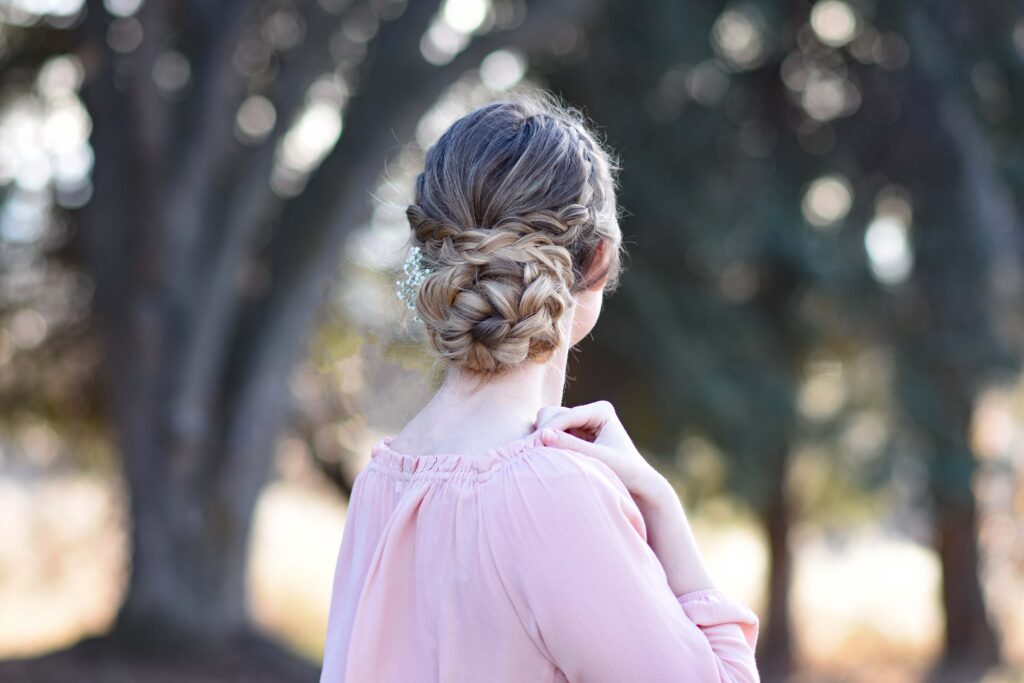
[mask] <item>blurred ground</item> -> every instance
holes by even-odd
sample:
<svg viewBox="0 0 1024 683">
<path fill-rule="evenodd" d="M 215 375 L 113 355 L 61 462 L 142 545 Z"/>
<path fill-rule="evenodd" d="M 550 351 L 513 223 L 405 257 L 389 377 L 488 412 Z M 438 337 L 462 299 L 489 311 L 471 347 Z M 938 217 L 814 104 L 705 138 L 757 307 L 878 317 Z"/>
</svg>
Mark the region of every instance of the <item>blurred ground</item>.
<svg viewBox="0 0 1024 683">
<path fill-rule="evenodd" d="M 0 583 L 0 658 L 37 655 L 67 646 L 88 635 L 101 634 L 110 624 L 124 587 L 126 551 L 121 525 L 121 496 L 115 485 L 97 476 L 71 472 L 34 475 L 7 467 L 0 473 Z M 792 604 L 802 674 L 794 683 L 856 682 L 897 683 L 921 680 L 940 644 L 941 612 L 938 597 L 939 566 L 929 549 L 870 528 L 838 540 L 811 528 L 794 529 L 796 573 Z M 258 625 L 316 665 L 321 653 L 337 548 L 344 525 L 345 505 L 328 485 L 294 462 L 286 476 L 267 489 L 260 500 L 252 546 L 250 584 L 253 616 Z M 763 608 L 762 578 L 766 562 L 765 548 L 754 526 L 720 506 L 693 515 L 694 525 L 713 572 L 724 589 L 758 609 Z M 1024 659 L 1022 609 L 1003 609 L 1006 655 L 1020 667 Z M 1024 680 L 1020 672 L 991 675 L 985 682 L 1000 683 Z M 198 680 L 216 680 L 217 664 L 210 664 Z"/>
</svg>

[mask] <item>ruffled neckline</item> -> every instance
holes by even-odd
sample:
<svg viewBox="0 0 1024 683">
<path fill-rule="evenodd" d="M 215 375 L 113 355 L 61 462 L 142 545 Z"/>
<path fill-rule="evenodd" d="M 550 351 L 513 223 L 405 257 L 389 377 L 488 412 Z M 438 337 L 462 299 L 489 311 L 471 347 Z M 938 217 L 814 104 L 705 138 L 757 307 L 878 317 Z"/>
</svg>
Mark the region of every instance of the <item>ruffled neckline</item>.
<svg viewBox="0 0 1024 683">
<path fill-rule="evenodd" d="M 370 464 L 377 468 L 412 474 L 424 472 L 461 472 L 480 473 L 492 470 L 507 461 L 518 456 L 531 447 L 542 446 L 541 430 L 536 430 L 528 435 L 492 448 L 480 455 L 468 455 L 459 453 L 411 454 L 394 450 L 391 445 L 398 435 L 384 436 L 372 446 Z"/>
</svg>

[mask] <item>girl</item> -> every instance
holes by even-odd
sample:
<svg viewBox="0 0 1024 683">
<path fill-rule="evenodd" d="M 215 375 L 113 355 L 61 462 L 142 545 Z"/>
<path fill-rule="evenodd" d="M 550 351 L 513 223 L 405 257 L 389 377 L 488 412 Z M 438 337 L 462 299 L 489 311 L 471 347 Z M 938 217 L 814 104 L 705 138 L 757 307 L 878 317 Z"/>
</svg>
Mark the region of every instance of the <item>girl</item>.
<svg viewBox="0 0 1024 683">
<path fill-rule="evenodd" d="M 717 589 L 700 556 L 681 504 L 669 482 L 642 458 L 608 402 L 561 408 L 568 352 L 595 327 L 604 295 L 616 288 L 621 270 L 622 239 L 615 196 L 617 163 L 600 144 L 580 112 L 543 93 L 490 103 L 457 120 L 428 151 L 409 210 L 412 246 L 401 294 L 425 326 L 430 347 L 447 371 L 441 389 L 401 432 L 374 444 L 370 463 L 355 480 L 337 564 L 321 683 L 461 682 L 472 683 L 583 681 L 655 683 L 759 681 L 753 655 L 758 617 Z"/>
</svg>

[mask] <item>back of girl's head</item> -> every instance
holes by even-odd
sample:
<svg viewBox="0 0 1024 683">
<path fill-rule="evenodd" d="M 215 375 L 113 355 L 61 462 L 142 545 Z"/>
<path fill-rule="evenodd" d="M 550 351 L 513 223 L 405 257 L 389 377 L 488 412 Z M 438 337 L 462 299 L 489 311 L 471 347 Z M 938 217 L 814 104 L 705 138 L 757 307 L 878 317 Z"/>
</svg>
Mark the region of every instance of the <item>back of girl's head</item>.
<svg viewBox="0 0 1024 683">
<path fill-rule="evenodd" d="M 622 237 L 615 194 L 618 163 L 599 141 L 579 110 L 564 104 L 549 93 L 519 95 L 483 105 L 453 123 L 427 151 L 423 171 L 416 177 L 414 202 L 407 209 L 412 245 L 420 247 L 429 272 L 417 294 L 416 307 L 433 350 L 445 364 L 492 378 L 527 362 L 545 362 L 564 341 L 565 329 L 558 323 L 576 294 L 606 278 L 605 293 L 617 288 L 621 265 Z M 596 268 L 596 249 L 603 240 L 609 255 L 605 268 Z"/>
</svg>

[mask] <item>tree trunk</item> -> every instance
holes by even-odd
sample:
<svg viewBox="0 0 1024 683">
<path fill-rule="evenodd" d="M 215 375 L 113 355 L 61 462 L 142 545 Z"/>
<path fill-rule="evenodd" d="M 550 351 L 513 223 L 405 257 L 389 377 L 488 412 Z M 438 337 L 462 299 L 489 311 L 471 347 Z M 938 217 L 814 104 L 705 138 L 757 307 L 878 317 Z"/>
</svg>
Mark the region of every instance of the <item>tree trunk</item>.
<svg viewBox="0 0 1024 683">
<path fill-rule="evenodd" d="M 901 407 L 924 437 L 928 448 L 929 483 L 934 507 L 934 545 L 942 570 L 941 596 L 946 617 L 944 648 L 934 680 L 968 681 L 1000 659 L 1000 647 L 987 613 L 980 582 L 976 503 L 971 483 L 977 460 L 969 441 L 976 392 L 1000 370 L 1012 370 L 1016 353 L 1005 334 L 1017 292 L 995 291 L 992 276 L 997 266 L 1018 243 L 1013 229 L 1019 221 L 980 125 L 960 89 L 948 78 L 948 40 L 960 32 L 943 2 L 906 3 L 903 20 L 912 53 L 918 55 L 911 65 L 911 84 L 902 97 L 904 118 L 915 123 L 900 138 L 894 156 L 907 161 L 893 169 L 892 178 L 906 186 L 914 198 L 914 272 L 900 304 L 905 308 L 894 317 L 900 354 L 898 391 Z"/>
<path fill-rule="evenodd" d="M 249 533 L 259 492 L 269 477 L 275 437 L 286 409 L 288 357 L 265 376 L 249 378 L 251 384 L 275 389 L 241 396 L 224 396 L 222 413 L 209 422 L 214 426 L 207 434 L 185 436 L 156 405 L 174 400 L 170 390 L 156 401 L 139 381 L 123 388 L 128 408 L 120 423 L 125 426 L 121 444 L 130 495 L 132 562 L 129 590 L 118 619 L 117 634 L 143 640 L 178 640 L 215 645 L 247 632 L 248 623 L 245 576 Z M 239 477 L 225 469 L 230 461 L 245 461 L 249 470 Z M 232 452 L 232 443 L 245 445 L 246 453 Z"/>
<path fill-rule="evenodd" d="M 951 667 L 972 666 L 976 665 L 982 668 L 996 664 L 999 660 L 999 649 L 997 639 L 987 615 L 978 573 L 979 560 L 976 523 L 976 505 L 972 496 L 955 501 L 951 500 L 937 501 L 935 520 L 936 545 L 942 569 L 942 600 L 946 616 L 944 666 Z"/>
<path fill-rule="evenodd" d="M 792 557 L 789 544 L 789 530 L 791 522 L 791 513 L 781 480 L 774 488 L 772 499 L 762 508 L 761 517 L 767 537 L 769 554 L 768 595 L 766 617 L 758 645 L 759 665 L 763 679 L 767 682 L 785 680 L 792 670 L 793 664 L 792 630 L 789 614 L 789 599 L 792 574 Z"/>
<path fill-rule="evenodd" d="M 313 0 L 295 6 L 310 29 L 303 44 L 282 55 L 280 72 L 267 93 L 274 103 L 278 124 L 258 149 L 242 150 L 232 135 L 236 110 L 249 86 L 229 59 L 247 22 L 259 21 L 260 2 L 251 0 L 198 4 L 178 13 L 165 3 L 145 2 L 138 15 L 145 40 L 129 54 L 112 54 L 106 39 L 113 19 L 98 0 L 89 0 L 82 53 L 88 67 L 82 95 L 93 122 L 94 197 L 79 215 L 78 244 L 96 284 L 94 311 L 104 343 L 104 386 L 123 458 L 129 498 L 133 558 L 127 595 L 115 633 L 165 645 L 169 640 L 220 647 L 248 630 L 245 572 L 249 531 L 258 494 L 270 475 L 275 439 L 285 414 L 290 373 L 301 357 L 337 270 L 346 237 L 369 217 L 371 188 L 413 133 L 421 116 L 451 84 L 493 50 L 514 44 L 528 54 L 547 51 L 553 34 L 595 12 L 600 3 L 566 0 L 529 3 L 525 21 L 477 37 L 446 65 L 429 64 L 420 55 L 420 41 L 440 6 L 440 0 L 408 3 L 398 18 L 383 19 L 363 58 L 346 77 L 355 90 L 344 111 L 344 132 L 297 196 L 281 200 L 269 187 L 277 144 L 301 110 L 309 84 L 334 66 L 327 45 L 350 11 L 366 11 L 362 4 L 334 16 Z M 195 89 L 179 103 L 160 94 L 150 76 L 162 52 L 182 33 Z M 256 293 L 245 285 L 245 275 L 256 268 L 272 286 Z"/>
</svg>

